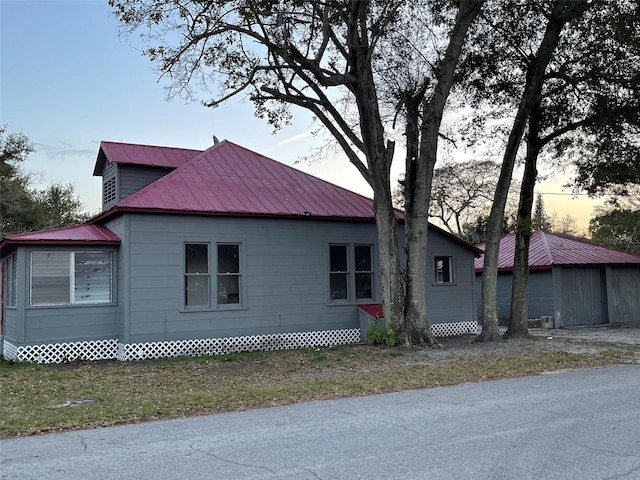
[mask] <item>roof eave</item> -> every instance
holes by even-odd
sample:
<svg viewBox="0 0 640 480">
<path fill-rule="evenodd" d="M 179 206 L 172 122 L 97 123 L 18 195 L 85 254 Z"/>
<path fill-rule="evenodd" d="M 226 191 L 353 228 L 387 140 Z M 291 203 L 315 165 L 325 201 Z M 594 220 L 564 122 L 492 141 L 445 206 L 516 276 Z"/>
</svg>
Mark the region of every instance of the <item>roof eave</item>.
<svg viewBox="0 0 640 480">
<path fill-rule="evenodd" d="M 116 205 L 108 210 L 101 213 L 89 220 L 90 224 L 100 224 L 115 216 L 127 213 L 166 214 L 181 215 L 191 215 L 215 217 L 235 217 L 258 218 L 306 219 L 311 220 L 333 221 L 372 222 L 376 222 L 374 217 L 339 216 L 307 215 L 303 213 L 299 214 L 281 213 L 241 212 L 217 212 L 197 210 L 187 210 L 121 206 Z"/>
</svg>

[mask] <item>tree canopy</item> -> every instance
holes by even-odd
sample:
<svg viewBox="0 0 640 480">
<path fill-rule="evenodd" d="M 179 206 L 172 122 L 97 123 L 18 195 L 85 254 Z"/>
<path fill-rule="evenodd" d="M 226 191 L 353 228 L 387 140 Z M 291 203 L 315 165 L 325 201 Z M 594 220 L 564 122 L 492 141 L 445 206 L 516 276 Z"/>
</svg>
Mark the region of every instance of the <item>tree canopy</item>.
<svg viewBox="0 0 640 480">
<path fill-rule="evenodd" d="M 34 187 L 34 175 L 25 172 L 24 163 L 28 156 L 35 151 L 33 144 L 23 133 L 9 132 L 6 125 L 0 125 L 0 238 L 6 235 L 29 231 L 33 231 L 50 228 L 74 225 L 86 219 L 87 215 L 82 210 L 82 205 L 75 193 L 72 185 L 59 183 L 50 185 L 42 190 Z"/>
</svg>

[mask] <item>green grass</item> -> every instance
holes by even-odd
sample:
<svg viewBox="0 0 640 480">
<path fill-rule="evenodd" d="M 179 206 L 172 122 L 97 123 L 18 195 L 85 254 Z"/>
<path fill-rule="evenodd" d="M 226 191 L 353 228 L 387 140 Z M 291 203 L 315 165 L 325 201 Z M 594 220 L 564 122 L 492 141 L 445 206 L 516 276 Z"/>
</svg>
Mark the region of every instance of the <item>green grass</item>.
<svg viewBox="0 0 640 480">
<path fill-rule="evenodd" d="M 292 351 L 254 353 L 134 362 L 109 362 L 56 365 L 42 365 L 0 361 L 0 436 L 4 437 L 143 421 L 288 404 L 307 401 L 431 387 L 534 374 L 550 370 L 599 366 L 633 361 L 636 349 L 602 348 L 598 354 L 578 354 L 561 351 L 545 351 L 535 354 L 489 352 L 471 356 L 464 353 L 449 359 L 434 361 L 429 351 L 416 351 L 399 348 L 384 349 L 367 346 L 347 346 L 335 348 L 311 348 Z"/>
</svg>

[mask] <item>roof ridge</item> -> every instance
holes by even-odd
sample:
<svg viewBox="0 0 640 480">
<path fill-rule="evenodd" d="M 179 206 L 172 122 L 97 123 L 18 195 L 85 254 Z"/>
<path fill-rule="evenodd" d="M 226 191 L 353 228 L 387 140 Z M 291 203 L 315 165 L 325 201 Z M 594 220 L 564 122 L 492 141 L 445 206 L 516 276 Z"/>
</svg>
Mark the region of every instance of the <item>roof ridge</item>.
<svg viewBox="0 0 640 480">
<path fill-rule="evenodd" d="M 555 264 L 554 263 L 554 258 L 550 248 L 546 237 L 547 233 L 546 231 L 541 230 L 536 231 L 539 233 L 542 238 L 542 245 L 551 265 Z"/>
</svg>

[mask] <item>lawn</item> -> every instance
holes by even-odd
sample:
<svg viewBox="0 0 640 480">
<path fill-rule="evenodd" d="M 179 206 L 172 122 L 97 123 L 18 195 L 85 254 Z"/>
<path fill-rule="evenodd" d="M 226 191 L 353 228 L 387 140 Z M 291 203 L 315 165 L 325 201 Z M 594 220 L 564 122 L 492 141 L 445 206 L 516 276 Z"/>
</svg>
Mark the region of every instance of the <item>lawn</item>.
<svg viewBox="0 0 640 480">
<path fill-rule="evenodd" d="M 483 346 L 462 337 L 444 341 L 442 349 L 413 350 L 402 348 L 383 348 L 361 345 L 268 352 L 131 362 L 104 362 L 43 365 L 2 361 L 0 365 L 0 437 L 6 437 L 221 412 L 242 410 L 308 401 L 432 387 L 534 374 L 557 369 L 589 367 L 636 361 L 637 347 L 605 345 L 587 349 L 568 348 L 571 342 L 550 346 L 540 340 L 502 342 L 499 346 Z"/>
</svg>

